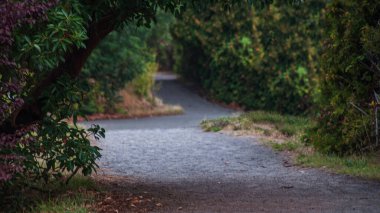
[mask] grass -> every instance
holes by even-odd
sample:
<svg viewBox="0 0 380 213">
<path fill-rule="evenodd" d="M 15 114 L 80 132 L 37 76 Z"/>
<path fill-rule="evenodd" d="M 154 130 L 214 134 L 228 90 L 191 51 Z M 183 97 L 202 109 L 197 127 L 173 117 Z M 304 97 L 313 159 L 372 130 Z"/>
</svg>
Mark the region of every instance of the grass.
<svg viewBox="0 0 380 213">
<path fill-rule="evenodd" d="M 81 195 L 76 195 L 78 196 L 63 198 L 57 198 L 42 202 L 38 204 L 38 206 L 31 212 L 57 212 L 55 213 L 64 212 L 74 212 L 83 213 L 88 212 L 88 207 L 87 209 L 86 203 L 88 203 L 88 199 L 85 197 Z"/>
<path fill-rule="evenodd" d="M 32 187 L 16 187 L 8 188 L 8 193 L 2 194 L 5 196 L 0 199 L 0 212 L 39 212 L 53 212 L 57 213 L 64 212 L 88 212 L 95 202 L 96 196 L 100 191 L 100 190 L 96 183 L 92 178 L 79 175 L 75 175 L 67 185 L 57 181 L 51 182 L 47 184 L 43 182 L 36 183 L 34 182 Z"/>
<path fill-rule="evenodd" d="M 206 120 L 201 123 L 202 128 L 206 131 L 219 131 L 227 127 L 227 126 L 231 126 L 233 130 L 249 130 L 253 128 L 258 130 L 262 130 L 265 135 L 270 135 L 270 130 L 266 128 L 260 128 L 257 124 L 271 125 L 274 129 L 278 131 L 282 134 L 289 137 L 297 135 L 301 133 L 306 129 L 311 127 L 314 123 L 309 120 L 308 118 L 304 117 L 288 115 L 282 115 L 278 113 L 273 112 L 257 111 L 251 111 L 243 114 L 237 117 L 227 117 L 210 120 Z"/>
<path fill-rule="evenodd" d="M 283 143 L 276 143 L 274 142 L 270 143 L 271 147 L 275 150 L 278 151 L 294 151 L 300 148 L 302 145 L 299 143 L 291 141 L 287 141 Z"/>
<path fill-rule="evenodd" d="M 57 213 L 64 212 L 89 212 L 89 208 L 95 200 L 95 195 L 93 192 L 99 190 L 94 180 L 88 177 L 77 175 L 66 185 L 56 184 L 51 185 L 47 187 L 43 187 L 44 190 L 52 190 L 47 196 L 43 196 L 39 198 L 31 212 L 53 212 Z"/>
<path fill-rule="evenodd" d="M 238 131 L 243 130 L 244 134 L 260 136 L 264 138 L 263 142 L 271 147 L 273 150 L 281 152 L 286 151 L 293 156 L 295 164 L 308 167 L 321 168 L 337 173 L 366 178 L 380 180 L 380 164 L 378 158 L 373 154 L 369 154 L 361 156 L 340 156 L 324 154 L 319 152 L 302 142 L 304 131 L 316 125 L 313 121 L 306 117 L 286 115 L 282 115 L 278 113 L 259 111 L 251 111 L 243 114 L 237 117 L 228 117 L 210 120 L 202 121 L 201 126 L 206 131 L 218 132 L 222 130 L 233 131 Z M 280 136 L 277 135 L 279 132 Z"/>
<path fill-rule="evenodd" d="M 312 124 L 308 118 L 304 117 L 295 116 L 287 115 L 282 115 L 278 113 L 269 112 L 261 111 L 253 111 L 255 112 L 250 112 L 242 115 L 242 119 L 245 119 L 248 123 L 257 123 L 270 124 L 274 125 L 275 128 L 283 134 L 287 136 L 293 136 L 310 127 Z"/>
<path fill-rule="evenodd" d="M 370 179 L 380 180 L 380 166 L 375 157 L 371 155 L 363 156 L 349 156 L 341 157 L 333 155 L 329 155 L 318 153 L 314 153 L 310 155 L 306 155 L 302 154 L 297 157 L 296 163 L 300 165 L 318 168 L 329 169 L 327 170 L 333 171 L 337 173 L 344 174 L 361 177 L 365 178 Z"/>
<path fill-rule="evenodd" d="M 203 120 L 201 123 L 202 128 L 206 131 L 211 132 L 217 132 L 223 130 L 226 126 L 235 122 L 236 118 L 234 117 L 229 118 L 225 117 L 222 118 L 221 118 L 210 120 Z"/>
</svg>

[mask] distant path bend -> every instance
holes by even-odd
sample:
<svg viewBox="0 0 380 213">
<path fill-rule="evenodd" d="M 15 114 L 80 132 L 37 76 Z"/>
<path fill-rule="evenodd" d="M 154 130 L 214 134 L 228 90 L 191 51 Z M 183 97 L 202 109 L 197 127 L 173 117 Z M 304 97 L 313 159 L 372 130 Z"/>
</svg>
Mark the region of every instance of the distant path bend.
<svg viewBox="0 0 380 213">
<path fill-rule="evenodd" d="M 284 166 L 282 158 L 267 147 L 263 146 L 254 139 L 245 137 L 235 137 L 217 133 L 205 133 L 198 127 L 202 119 L 231 115 L 233 111 L 211 103 L 181 85 L 173 75 L 161 74 L 156 78 L 160 88 L 157 94 L 165 103 L 181 105 L 185 111 L 183 115 L 146 118 L 131 120 L 117 120 L 95 121 L 107 130 L 106 140 L 101 143 L 102 153 L 101 166 L 111 173 L 133 177 L 136 181 L 133 186 L 143 191 L 152 192 L 164 205 L 156 210 L 159 212 L 293 212 L 380 212 L 380 183 L 362 180 L 341 175 L 335 175 L 314 169 L 308 169 Z"/>
</svg>

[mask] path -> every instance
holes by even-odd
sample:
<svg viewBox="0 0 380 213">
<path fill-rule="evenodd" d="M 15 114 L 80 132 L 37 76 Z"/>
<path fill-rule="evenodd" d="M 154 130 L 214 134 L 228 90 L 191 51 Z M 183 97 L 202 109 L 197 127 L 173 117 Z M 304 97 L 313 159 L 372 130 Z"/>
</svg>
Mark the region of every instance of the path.
<svg viewBox="0 0 380 213">
<path fill-rule="evenodd" d="M 341 175 L 335 175 L 313 169 L 307 169 L 283 165 L 283 160 L 281 156 L 275 153 L 252 138 L 230 136 L 217 133 L 205 133 L 199 128 L 199 124 L 202 119 L 231 115 L 232 111 L 210 103 L 201 98 L 191 91 L 182 86 L 170 76 L 161 75 L 157 78 L 161 88 L 158 94 L 166 103 L 178 104 L 182 105 L 186 113 L 184 115 L 146 118 L 132 120 L 96 121 L 107 130 L 106 140 L 101 143 L 103 157 L 101 161 L 102 167 L 111 173 L 128 176 L 135 180 L 132 187 L 149 192 L 162 201 L 163 207 L 157 209 L 158 212 L 380 212 L 380 183 L 361 180 Z"/>
</svg>

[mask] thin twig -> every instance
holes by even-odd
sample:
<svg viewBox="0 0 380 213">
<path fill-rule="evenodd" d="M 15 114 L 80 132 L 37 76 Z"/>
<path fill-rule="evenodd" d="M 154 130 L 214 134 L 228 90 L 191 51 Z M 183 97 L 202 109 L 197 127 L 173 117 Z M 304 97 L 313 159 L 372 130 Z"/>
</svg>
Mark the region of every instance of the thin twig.
<svg viewBox="0 0 380 213">
<path fill-rule="evenodd" d="M 76 176 L 76 173 L 79 171 L 80 167 L 77 167 L 74 171 L 67 179 L 65 183 L 66 183 L 66 186 L 75 174 Z"/>
<path fill-rule="evenodd" d="M 365 115 L 368 116 L 368 113 L 367 113 L 362 109 L 356 105 L 352 102 L 349 103 L 353 106 L 354 106 L 354 107 Z"/>
</svg>

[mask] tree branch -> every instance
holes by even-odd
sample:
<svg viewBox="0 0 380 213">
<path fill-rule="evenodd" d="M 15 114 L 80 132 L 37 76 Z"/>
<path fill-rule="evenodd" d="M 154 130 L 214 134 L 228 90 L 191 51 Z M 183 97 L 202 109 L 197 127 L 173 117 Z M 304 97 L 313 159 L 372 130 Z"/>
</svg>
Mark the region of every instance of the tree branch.
<svg viewBox="0 0 380 213">
<path fill-rule="evenodd" d="M 91 24 L 87 31 L 88 38 L 85 42 L 85 48 L 75 48 L 66 54 L 64 61 L 58 67 L 53 70 L 39 82 L 29 96 L 33 98 L 31 101 L 25 104 L 11 115 L 11 121 L 3 123 L 0 130 L 7 130 L 16 128 L 20 126 L 24 126 L 34 122 L 39 121 L 43 118 L 42 106 L 44 105 L 44 101 L 40 99 L 43 92 L 56 82 L 59 78 L 65 74 L 69 74 L 72 78 L 76 78 L 79 74 L 91 53 L 103 38 L 107 36 L 115 28 L 117 20 L 112 12 L 102 18 Z"/>
</svg>

